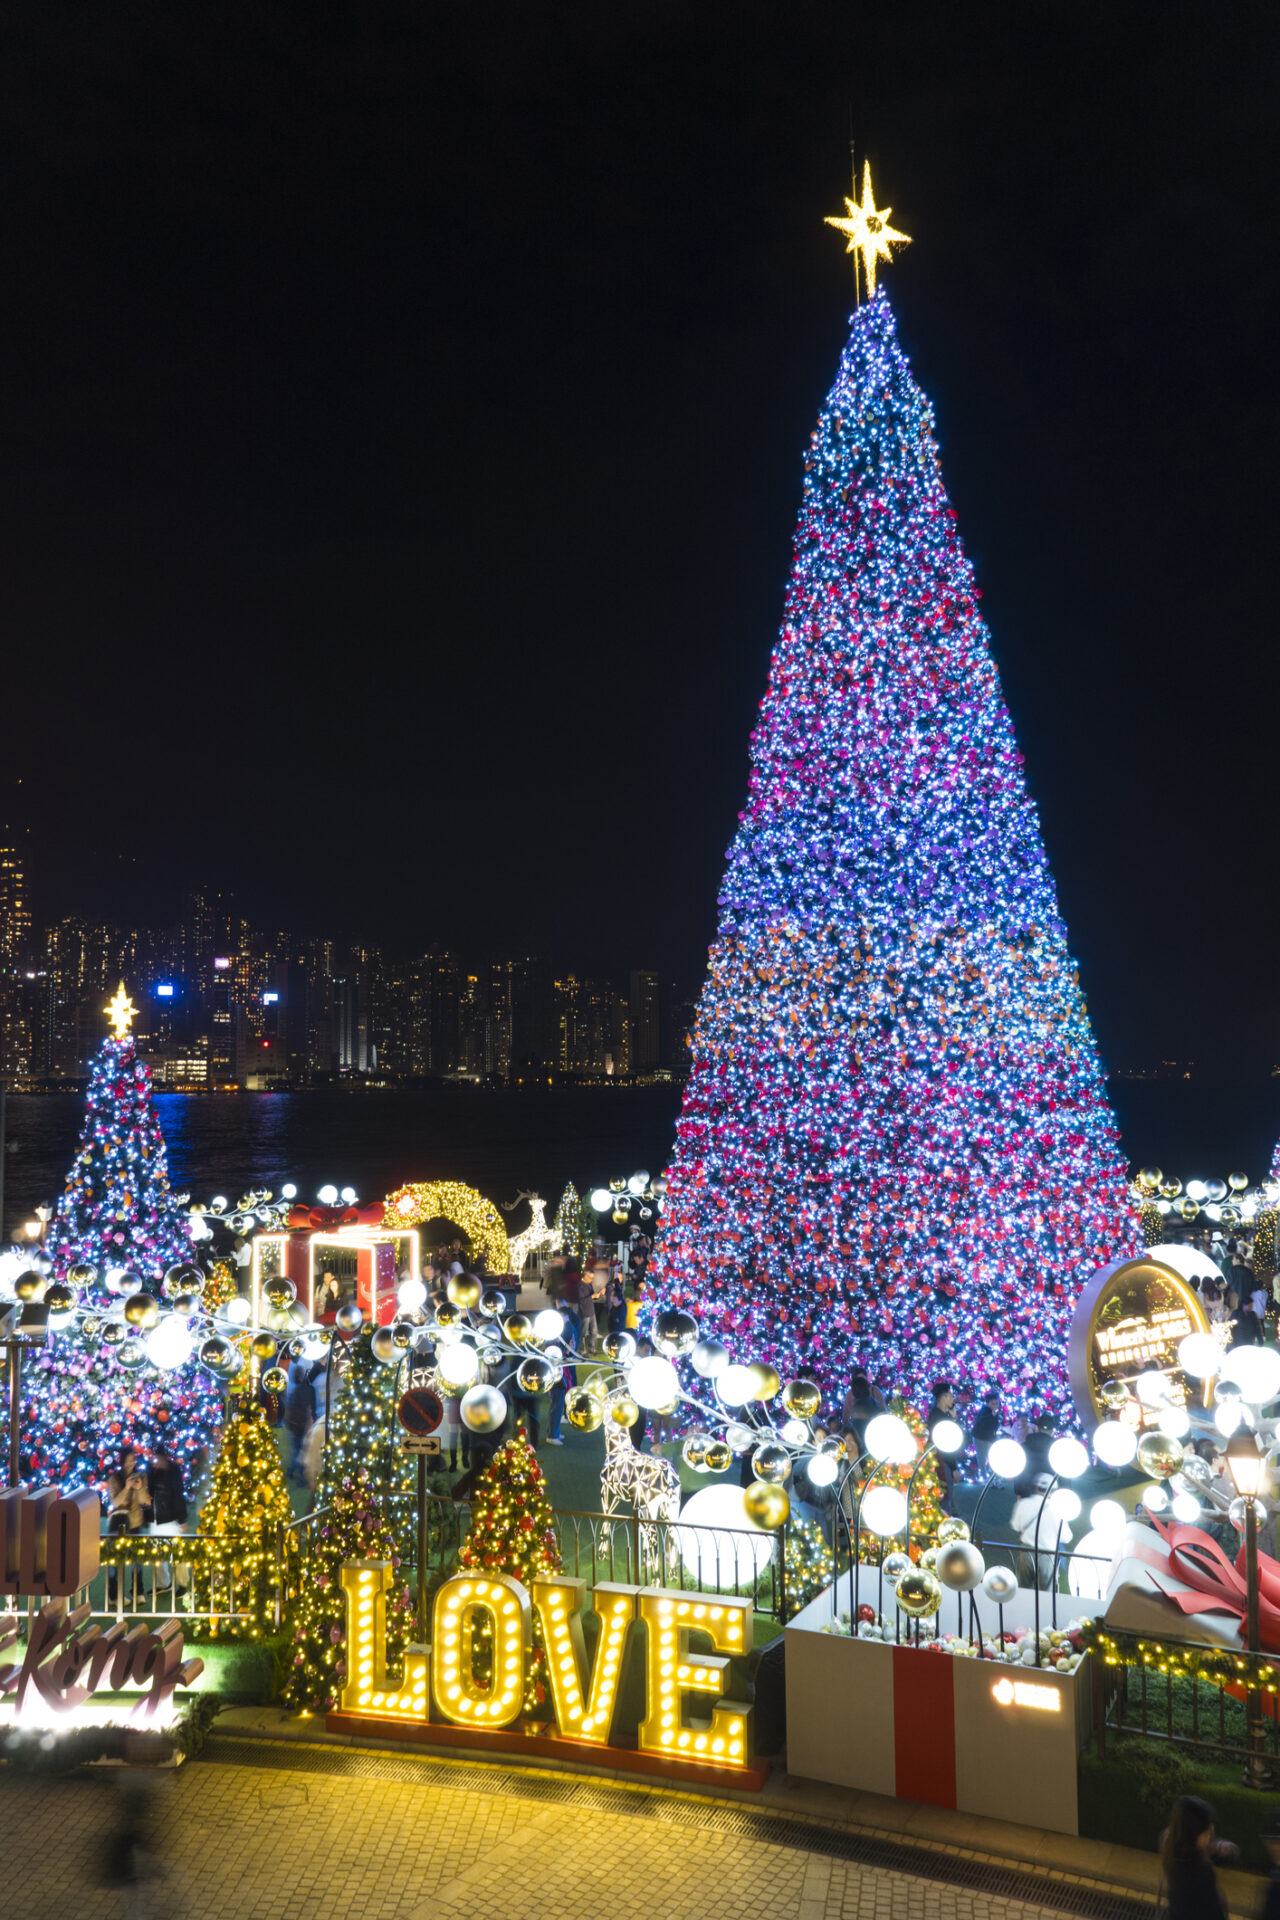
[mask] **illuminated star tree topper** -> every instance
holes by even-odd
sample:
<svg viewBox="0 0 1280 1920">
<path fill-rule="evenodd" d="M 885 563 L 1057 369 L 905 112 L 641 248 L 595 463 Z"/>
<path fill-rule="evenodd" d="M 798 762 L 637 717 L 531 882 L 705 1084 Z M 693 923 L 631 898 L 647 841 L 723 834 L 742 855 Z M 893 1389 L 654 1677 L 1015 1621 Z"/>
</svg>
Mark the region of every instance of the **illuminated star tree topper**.
<svg viewBox="0 0 1280 1920">
<path fill-rule="evenodd" d="M 847 216 L 827 216 L 824 223 L 843 232 L 847 238 L 846 252 L 860 255 L 869 300 L 876 294 L 876 261 L 892 262 L 892 247 L 910 244 L 910 236 L 888 225 L 889 207 L 879 210 L 875 207 L 870 162 L 864 160 L 861 202 L 852 197 L 846 197 Z"/>
<path fill-rule="evenodd" d="M 122 980 L 115 996 L 104 1010 L 110 1021 L 115 1039 L 124 1040 L 129 1036 L 131 1024 L 136 1013 L 136 1009 L 127 994 Z"/>
</svg>

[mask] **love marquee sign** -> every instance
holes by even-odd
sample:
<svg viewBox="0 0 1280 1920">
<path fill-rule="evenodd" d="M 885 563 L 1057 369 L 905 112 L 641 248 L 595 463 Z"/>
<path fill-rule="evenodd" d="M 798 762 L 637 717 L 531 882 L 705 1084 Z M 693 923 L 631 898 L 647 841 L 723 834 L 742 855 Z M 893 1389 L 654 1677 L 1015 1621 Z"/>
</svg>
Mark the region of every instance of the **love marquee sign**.
<svg viewBox="0 0 1280 1920">
<path fill-rule="evenodd" d="M 731 1772 L 739 1786 L 761 1783 L 765 1775 L 750 1761 L 750 1706 L 729 1696 L 730 1657 L 750 1653 L 754 1634 L 751 1599 L 601 1582 L 589 1596 L 585 1580 L 554 1573 L 536 1577 L 530 1591 L 510 1575 L 454 1574 L 435 1593 L 430 1646 L 412 1645 L 405 1650 L 402 1678 L 393 1683 L 386 1672 L 385 1602 L 393 1571 L 386 1561 L 352 1561 L 342 1568 L 347 1630 L 347 1675 L 327 1724 L 331 1730 L 368 1731 L 375 1721 L 382 1731 L 433 1742 L 587 1756 L 596 1751 L 607 1765 L 646 1771 Z M 645 1710 L 634 1746 L 620 1744 L 613 1723 L 628 1644 L 639 1625 L 644 1629 Z M 535 1613 L 545 1642 L 554 1728 L 530 1727 L 521 1720 Z M 488 1621 L 492 1646 L 489 1678 L 482 1684 L 472 1666 L 472 1629 L 478 1617 Z M 590 1596 L 601 1630 L 589 1667 L 581 1613 Z M 687 1696 L 710 1697 L 710 1712 L 697 1717 L 687 1705 Z"/>
</svg>

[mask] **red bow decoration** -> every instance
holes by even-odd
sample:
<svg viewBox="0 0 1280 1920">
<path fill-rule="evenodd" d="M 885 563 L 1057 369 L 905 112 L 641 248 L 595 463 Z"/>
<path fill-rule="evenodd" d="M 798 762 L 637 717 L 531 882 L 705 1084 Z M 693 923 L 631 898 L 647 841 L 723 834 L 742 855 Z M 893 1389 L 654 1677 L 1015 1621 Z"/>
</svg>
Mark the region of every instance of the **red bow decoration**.
<svg viewBox="0 0 1280 1920">
<path fill-rule="evenodd" d="M 1234 1567 L 1221 1548 L 1203 1530 L 1189 1525 L 1163 1524 L 1153 1516 L 1154 1526 L 1169 1549 L 1167 1564 L 1139 1548 L 1136 1555 L 1156 1571 L 1170 1572 L 1194 1592 L 1167 1595 L 1187 1616 L 1212 1611 L 1227 1613 L 1243 1623 L 1248 1608 L 1245 1575 L 1245 1550 L 1242 1544 Z M 1280 1563 L 1259 1551 L 1259 1619 L 1261 1648 L 1270 1653 L 1280 1653 Z M 1153 1583 L 1164 1593 L 1158 1578 Z"/>
<path fill-rule="evenodd" d="M 301 1202 L 291 1207 L 287 1223 L 290 1229 L 330 1232 L 343 1227 L 356 1226 L 376 1228 L 384 1224 L 384 1203 L 376 1202 L 358 1206 L 309 1206 Z"/>
</svg>

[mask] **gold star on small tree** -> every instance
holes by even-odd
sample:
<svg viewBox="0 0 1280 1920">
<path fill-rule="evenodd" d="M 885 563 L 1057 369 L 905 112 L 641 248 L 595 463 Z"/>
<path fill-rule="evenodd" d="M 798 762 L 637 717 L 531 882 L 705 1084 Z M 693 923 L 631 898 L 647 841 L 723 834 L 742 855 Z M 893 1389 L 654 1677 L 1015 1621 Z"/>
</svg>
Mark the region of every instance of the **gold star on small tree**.
<svg viewBox="0 0 1280 1920">
<path fill-rule="evenodd" d="M 121 981 L 116 995 L 104 1010 L 112 1024 L 115 1038 L 122 1040 L 128 1037 L 130 1026 L 136 1012 L 134 1005 L 127 995 L 123 981 Z"/>
<path fill-rule="evenodd" d="M 847 237 L 847 252 L 860 254 L 869 298 L 875 294 L 877 260 L 891 262 L 893 246 L 909 244 L 911 237 L 887 224 L 891 208 L 879 210 L 875 207 L 870 162 L 864 161 L 861 201 L 846 197 L 847 216 L 827 216 L 824 223 L 842 231 Z"/>
</svg>

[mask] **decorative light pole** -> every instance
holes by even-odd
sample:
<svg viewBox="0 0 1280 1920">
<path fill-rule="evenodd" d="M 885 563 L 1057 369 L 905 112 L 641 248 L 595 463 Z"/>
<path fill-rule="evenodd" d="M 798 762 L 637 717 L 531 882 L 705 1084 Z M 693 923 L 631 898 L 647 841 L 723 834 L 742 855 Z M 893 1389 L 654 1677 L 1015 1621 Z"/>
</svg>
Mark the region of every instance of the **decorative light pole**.
<svg viewBox="0 0 1280 1920">
<path fill-rule="evenodd" d="M 1260 1593 L 1257 1540 L 1257 1498 L 1264 1483 L 1265 1461 L 1253 1433 L 1241 1427 L 1232 1436 L 1225 1451 L 1228 1470 L 1237 1493 L 1245 1502 L 1244 1530 L 1246 1563 L 1246 1634 L 1249 1654 L 1256 1655 L 1260 1652 Z M 1261 1693 L 1256 1684 L 1256 1675 L 1251 1674 L 1246 1700 L 1248 1755 L 1243 1782 L 1254 1789 L 1267 1790 L 1273 1785 L 1274 1772 L 1266 1756 Z"/>
</svg>

